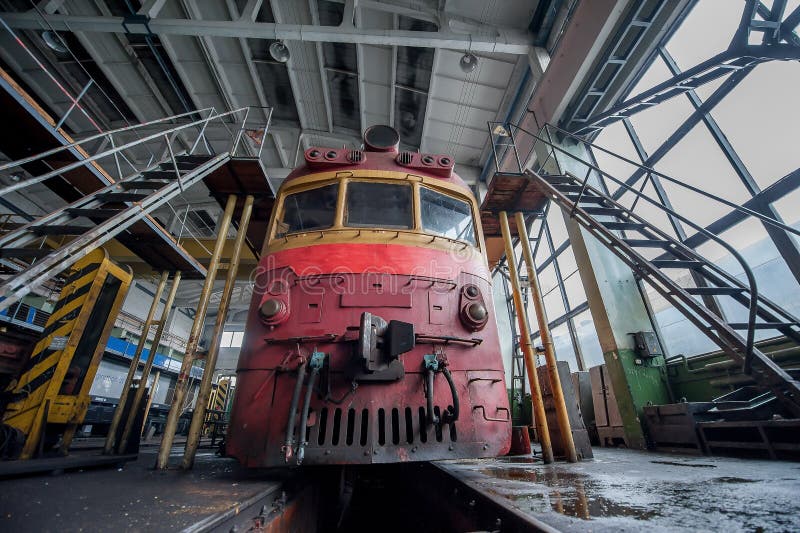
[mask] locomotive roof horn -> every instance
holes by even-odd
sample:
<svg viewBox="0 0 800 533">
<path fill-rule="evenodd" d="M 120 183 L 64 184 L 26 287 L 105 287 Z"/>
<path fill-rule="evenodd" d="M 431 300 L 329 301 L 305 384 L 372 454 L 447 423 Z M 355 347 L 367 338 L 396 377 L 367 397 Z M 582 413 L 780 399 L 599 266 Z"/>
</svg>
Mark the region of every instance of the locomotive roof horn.
<svg viewBox="0 0 800 533">
<path fill-rule="evenodd" d="M 367 151 L 380 152 L 390 152 L 397 153 L 400 139 L 399 133 L 392 127 L 385 125 L 373 125 L 364 132 L 364 142 Z"/>
</svg>

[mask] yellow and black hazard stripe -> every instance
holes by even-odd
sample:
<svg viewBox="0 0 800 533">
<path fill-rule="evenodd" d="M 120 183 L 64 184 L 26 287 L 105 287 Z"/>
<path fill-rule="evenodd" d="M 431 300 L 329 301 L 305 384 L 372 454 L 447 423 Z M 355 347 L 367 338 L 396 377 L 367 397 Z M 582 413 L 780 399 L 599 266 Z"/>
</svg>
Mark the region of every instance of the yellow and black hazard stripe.
<svg viewBox="0 0 800 533">
<path fill-rule="evenodd" d="M 82 310 L 101 264 L 96 261 L 67 276 L 67 282 L 56 305 L 46 324 L 39 342 L 35 346 L 30 358 L 23 367 L 13 391 L 9 391 L 17 397 L 24 395 L 21 405 L 10 404 L 7 408 L 8 412 L 24 410 L 38 390 L 52 378 L 64 348 L 54 349 L 50 347 L 56 338 L 68 339 L 75 327 L 76 321 Z"/>
<path fill-rule="evenodd" d="M 226 378 L 219 381 L 217 386 L 216 393 L 213 397 L 214 402 L 212 408 L 212 409 L 216 411 L 224 411 L 226 406 L 227 398 L 230 382 L 230 380 Z"/>
<path fill-rule="evenodd" d="M 62 436 L 62 444 L 66 449 L 78 424 L 82 421 L 88 406 L 88 392 L 114 321 L 132 280 L 131 271 L 114 264 L 102 248 L 94 250 L 78 261 L 64 274 L 65 282 L 59 298 L 45 326 L 41 337 L 34 347 L 18 378 L 5 392 L 13 400 L 6 406 L 2 423 L 15 427 L 27 436 L 21 458 L 32 457 L 47 422 L 67 424 Z M 71 380 L 71 388 L 64 389 L 65 380 Z"/>
</svg>

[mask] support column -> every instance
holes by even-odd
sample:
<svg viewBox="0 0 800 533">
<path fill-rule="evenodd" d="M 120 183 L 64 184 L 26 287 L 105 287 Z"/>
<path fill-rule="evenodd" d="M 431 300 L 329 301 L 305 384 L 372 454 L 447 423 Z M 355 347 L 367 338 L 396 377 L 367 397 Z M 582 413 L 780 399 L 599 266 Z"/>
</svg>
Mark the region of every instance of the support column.
<svg viewBox="0 0 800 533">
<path fill-rule="evenodd" d="M 636 354 L 633 333 L 639 331 L 657 331 L 650 317 L 643 294 L 639 289 L 639 282 L 630 268 L 599 241 L 582 228 L 566 212 L 562 213 L 603 354 L 607 372 L 610 377 L 629 447 L 642 449 L 647 446 L 640 415 L 647 404 L 670 404 L 664 358 L 659 357 L 649 361 L 640 361 Z M 547 170 L 552 173 L 568 172 L 581 177 L 586 175 L 587 167 L 583 163 L 558 152 L 555 157 L 551 157 Z M 592 159 L 583 146 L 563 143 L 559 146 L 587 162 Z M 593 171 L 588 182 L 602 190 L 598 175 Z M 547 154 L 537 152 L 537 156 L 545 161 Z"/>
<path fill-rule="evenodd" d="M 552 447 L 541 390 L 536 369 L 533 344 L 531 340 L 529 323 L 526 310 L 523 303 L 507 214 L 504 210 L 499 215 L 501 228 L 512 287 L 514 302 L 521 338 L 521 347 L 524 357 L 532 398 L 534 420 L 542 448 L 543 462 L 548 463 L 553 463 L 553 454 Z M 524 231 L 525 225 L 522 230 L 518 226 L 518 231 Z M 524 236 L 520 235 L 522 241 Z"/>
<path fill-rule="evenodd" d="M 192 468 L 194 460 L 199 443 L 212 387 L 212 381 L 217 359 L 221 337 L 228 314 L 230 298 L 234 288 L 242 251 L 252 211 L 254 197 L 249 194 L 246 198 L 238 227 L 238 231 L 229 265 L 225 284 L 221 298 L 204 370 L 190 426 L 181 466 L 184 470 Z"/>
<path fill-rule="evenodd" d="M 186 393 L 188 388 L 189 376 L 198 346 L 220 259 L 227 236 L 236 202 L 236 195 L 229 195 L 223 217 L 218 229 L 218 235 L 207 272 L 203 288 L 200 296 L 182 364 L 176 382 L 172 402 L 163 433 L 156 464 L 157 469 L 167 469 L 170 453 Z"/>
<path fill-rule="evenodd" d="M 568 462 L 577 462 L 578 460 L 563 391 L 558 370 L 554 346 L 546 314 L 529 240 L 520 235 L 520 241 L 527 269 L 528 282 L 538 322 L 540 336 L 544 349 L 545 358 L 559 427 L 566 452 Z M 522 213 L 516 212 L 515 217 L 518 230 L 527 227 Z"/>
<path fill-rule="evenodd" d="M 146 422 L 153 402 L 154 397 L 158 389 L 158 384 L 160 377 L 160 371 L 156 371 L 154 375 L 153 382 L 144 413 L 142 421 L 142 425 L 139 429 L 141 436 L 146 426 Z"/>
<path fill-rule="evenodd" d="M 154 316 L 160 303 L 160 299 L 167 282 L 168 276 L 168 271 L 163 271 L 150 308 L 144 324 L 142 332 L 134 354 L 126 377 L 118 404 L 114 412 L 105 442 L 103 452 L 105 454 L 110 454 L 114 448 L 116 432 L 121 421 L 126 404 L 130 388 L 134 378 L 139 362 L 140 357 L 146 343 L 150 328 L 152 325 Z"/>
<path fill-rule="evenodd" d="M 136 413 L 141 405 L 146 383 L 153 365 L 158 346 L 166 328 L 172 307 L 181 278 L 181 272 L 177 271 L 174 276 L 172 285 L 169 293 L 152 343 L 151 348 L 140 378 L 140 385 L 136 391 L 130 413 Z M 126 448 L 133 426 L 136 414 L 132 414 L 127 420 L 117 448 L 118 453 L 123 453 Z"/>
</svg>

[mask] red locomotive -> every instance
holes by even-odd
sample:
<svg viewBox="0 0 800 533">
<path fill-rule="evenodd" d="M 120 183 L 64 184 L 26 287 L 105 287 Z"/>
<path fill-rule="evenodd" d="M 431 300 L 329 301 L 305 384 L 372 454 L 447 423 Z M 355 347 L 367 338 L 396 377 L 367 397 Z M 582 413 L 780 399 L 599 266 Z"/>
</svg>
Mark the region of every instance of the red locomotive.
<svg viewBox="0 0 800 533">
<path fill-rule="evenodd" d="M 374 126 L 366 131 L 364 151 L 313 147 L 305 151 L 305 164 L 294 170 L 281 185 L 271 218 L 265 252 L 259 266 L 238 369 L 237 386 L 226 451 L 248 468 L 304 464 L 362 464 L 496 456 L 508 452 L 511 420 L 495 319 L 490 278 L 476 200 L 467 185 L 454 173 L 451 156 L 398 151 L 399 134 L 388 126 Z"/>
</svg>

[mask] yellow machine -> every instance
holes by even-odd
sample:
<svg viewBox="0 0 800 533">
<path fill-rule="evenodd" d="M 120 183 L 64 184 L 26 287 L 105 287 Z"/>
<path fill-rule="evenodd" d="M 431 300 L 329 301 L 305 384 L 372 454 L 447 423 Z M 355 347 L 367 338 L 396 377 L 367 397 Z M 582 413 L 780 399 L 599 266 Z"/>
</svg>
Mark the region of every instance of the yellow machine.
<svg viewBox="0 0 800 533">
<path fill-rule="evenodd" d="M 215 411 L 225 411 L 227 403 L 227 399 L 230 383 L 230 378 L 223 378 L 219 380 L 216 388 L 213 392 L 207 409 Z"/>
<path fill-rule="evenodd" d="M 106 251 L 100 247 L 75 263 L 71 268 L 63 273 L 66 281 L 54 310 L 47 322 L 41 338 L 34 348 L 18 379 L 10 384 L 4 394 L 12 399 L 3 413 L 3 424 L 15 428 L 25 437 L 19 459 L 33 458 L 42 447 L 49 424 L 59 431 L 63 428 L 60 452 L 66 453 L 78 426 L 82 423 L 90 403 L 89 392 L 116 317 L 122 305 L 132 280 L 130 269 L 120 267 L 110 260 Z"/>
<path fill-rule="evenodd" d="M 210 436 L 220 432 L 220 430 L 225 424 L 225 419 L 228 395 L 230 388 L 230 378 L 221 378 L 211 392 L 208 403 L 202 433 L 206 436 Z"/>
</svg>

